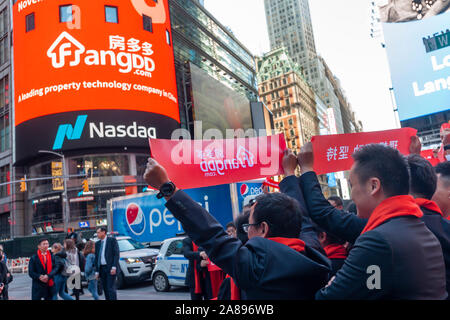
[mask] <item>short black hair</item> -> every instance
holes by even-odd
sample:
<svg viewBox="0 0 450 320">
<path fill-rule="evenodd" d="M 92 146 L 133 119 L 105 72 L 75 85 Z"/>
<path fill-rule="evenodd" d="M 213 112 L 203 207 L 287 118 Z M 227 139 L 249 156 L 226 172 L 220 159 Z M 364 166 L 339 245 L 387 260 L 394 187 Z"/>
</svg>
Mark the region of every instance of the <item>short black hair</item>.
<svg viewBox="0 0 450 320">
<path fill-rule="evenodd" d="M 387 197 L 391 197 L 401 195 L 408 195 L 409 191 L 409 178 L 408 165 L 406 159 L 402 156 L 398 150 L 381 144 L 369 144 L 356 151 L 352 156 L 355 161 L 354 171 L 357 175 L 361 183 L 365 183 L 369 178 L 374 177 L 379 178 L 384 193 Z"/>
<path fill-rule="evenodd" d="M 234 221 L 234 225 L 236 226 L 236 235 L 239 240 L 244 244 L 248 241 L 248 236 L 247 232 L 244 231 L 242 227 L 243 224 L 248 224 L 249 222 L 249 211 L 243 211 L 245 212 L 236 217 Z"/>
<path fill-rule="evenodd" d="M 302 215 L 303 213 L 298 201 L 282 193 L 271 193 L 259 195 L 256 199 L 256 203 L 253 214 L 254 219 L 254 223 L 260 223 L 264 221 L 269 224 L 269 230 L 268 237 L 278 237 L 297 238 L 300 236 Z"/>
<path fill-rule="evenodd" d="M 342 245 L 346 243 L 346 241 L 341 239 L 333 234 L 325 231 L 326 230 L 319 227 L 316 227 L 316 232 L 318 236 L 322 233 L 326 233 L 327 237 L 327 242 L 328 240 L 329 244 L 337 244 Z"/>
<path fill-rule="evenodd" d="M 232 222 L 227 223 L 226 228 L 227 229 L 230 227 L 232 227 L 236 229 L 236 227 L 234 223 L 235 222 L 230 221 Z"/>
<path fill-rule="evenodd" d="M 337 196 L 331 196 L 326 200 L 330 201 L 330 200 L 335 202 L 336 204 L 336 205 L 340 206 L 342 205 L 343 207 L 343 201 L 341 197 Z"/>
<path fill-rule="evenodd" d="M 38 245 L 42 245 L 40 244 L 45 241 L 49 241 L 49 239 L 44 237 L 44 238 L 39 239 L 38 244 Z"/>
<path fill-rule="evenodd" d="M 351 213 L 357 214 L 357 209 L 356 204 L 352 201 L 351 200 L 347 207 L 346 211 L 350 212 Z"/>
<path fill-rule="evenodd" d="M 107 229 L 104 227 L 99 227 L 95 230 L 99 230 L 103 232 L 107 233 Z"/>
<path fill-rule="evenodd" d="M 417 154 L 412 154 L 407 157 L 407 159 L 410 171 L 410 192 L 415 195 L 430 200 L 433 196 L 436 190 L 437 182 L 437 177 L 434 169 L 430 162 Z"/>
<path fill-rule="evenodd" d="M 448 161 L 444 162 L 442 162 L 437 165 L 436 164 L 435 170 L 436 174 L 440 174 L 446 185 L 450 185 L 450 162 Z"/>
</svg>

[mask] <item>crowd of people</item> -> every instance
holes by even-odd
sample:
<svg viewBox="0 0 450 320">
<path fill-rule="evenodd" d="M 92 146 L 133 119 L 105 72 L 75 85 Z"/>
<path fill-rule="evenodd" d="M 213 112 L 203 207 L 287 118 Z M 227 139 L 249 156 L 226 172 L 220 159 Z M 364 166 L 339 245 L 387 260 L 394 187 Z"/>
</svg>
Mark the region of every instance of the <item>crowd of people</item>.
<svg viewBox="0 0 450 320">
<path fill-rule="evenodd" d="M 183 242 L 183 254 L 189 261 L 186 279 L 192 300 L 302 299 L 334 300 L 339 299 L 449 299 L 450 283 L 450 149 L 442 146 L 442 160 L 435 166 L 420 155 L 421 147 L 419 138 L 412 137 L 409 156 L 405 156 L 395 149 L 381 144 L 366 145 L 353 154 L 354 163 L 349 174 L 352 201 L 345 206 L 341 198 L 336 196 L 325 198 L 314 168 L 314 155 L 311 142 L 304 145 L 296 156 L 287 148 L 282 161 L 284 179 L 278 184 L 280 191 L 245 197 L 241 214 L 224 228 L 212 215 L 170 181 L 170 174 L 153 159 L 149 158 L 144 176 L 145 181 L 166 199 L 166 207 L 182 225 L 187 235 Z M 40 239 L 36 254 L 31 257 L 28 268 L 32 283 L 32 300 L 39 300 L 78 300 L 83 291 L 82 287 L 73 287 L 71 294 L 67 287 L 74 266 L 84 272 L 92 298 L 99 300 L 99 287 L 107 300 L 117 300 L 115 284 L 118 269 L 119 251 L 117 240 L 107 236 L 106 228 L 97 228 L 98 241 L 81 242 L 77 234 L 70 235 L 63 244 L 54 243 L 49 251 L 49 239 Z M 8 285 L 13 279 L 6 265 L 6 255 L 0 246 L 0 299 L 8 299 Z M 443 142 L 449 142 L 448 136 L 444 135 Z"/>
<path fill-rule="evenodd" d="M 97 229 L 98 242 L 90 240 L 85 243 L 80 240 L 77 234 L 71 234 L 68 238 L 64 240 L 64 244 L 58 243 L 54 243 L 49 251 L 49 241 L 46 237 L 39 240 L 37 253 L 30 258 L 28 269 L 28 273 L 32 280 L 31 296 L 32 300 L 58 300 L 58 296 L 64 300 L 79 300 L 81 294 L 85 294 L 81 285 L 81 272 L 84 272 L 85 277 L 88 282 L 88 290 L 91 294 L 94 300 L 99 300 L 100 293 L 103 292 L 106 300 L 117 300 L 115 285 L 115 281 L 119 258 L 119 250 L 117 240 L 112 237 L 107 237 L 107 230 L 103 226 Z M 67 283 L 73 283 L 72 293 L 69 294 Z M 78 275 L 79 279 L 75 279 Z"/>
<path fill-rule="evenodd" d="M 285 176 L 279 185 L 280 193 L 264 193 L 251 200 L 234 224 L 228 224 L 225 229 L 214 217 L 170 181 L 170 174 L 153 159 L 149 158 L 144 178 L 149 185 L 158 190 L 167 201 L 166 206 L 181 223 L 189 238 L 185 238 L 185 256 L 190 260 L 187 283 L 191 287 L 191 299 L 224 299 L 228 300 L 261 299 L 317 299 L 322 300 L 351 299 L 425 299 L 449 300 L 450 278 L 450 163 L 447 157 L 435 167 L 420 155 L 420 140 L 414 136 L 411 145 L 411 154 L 406 157 L 393 148 L 380 144 L 366 145 L 353 154 L 354 163 L 349 175 L 352 202 L 345 210 L 340 197 L 325 198 L 316 174 L 313 170 L 314 156 L 311 143 L 304 145 L 297 156 L 286 149 L 282 164 Z M 211 280 L 206 267 L 212 263 L 223 271 L 224 277 L 217 295 L 211 293 L 215 285 Z M 301 177 L 294 175 L 299 166 Z M 445 157 L 450 150 L 443 148 Z"/>
</svg>

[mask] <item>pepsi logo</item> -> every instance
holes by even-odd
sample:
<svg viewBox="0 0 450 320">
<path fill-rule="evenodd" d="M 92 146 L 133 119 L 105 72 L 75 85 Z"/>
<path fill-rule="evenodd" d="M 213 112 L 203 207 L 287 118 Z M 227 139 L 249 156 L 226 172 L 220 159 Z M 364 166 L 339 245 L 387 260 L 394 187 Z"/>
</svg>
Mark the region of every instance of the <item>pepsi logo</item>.
<svg viewBox="0 0 450 320">
<path fill-rule="evenodd" d="M 136 204 L 135 203 L 131 203 L 127 206 L 126 213 L 126 217 L 127 223 L 132 233 L 136 235 L 140 235 L 144 232 L 146 225 L 145 217 L 143 212 L 141 208 Z"/>
<path fill-rule="evenodd" d="M 242 196 L 244 196 L 249 192 L 249 188 L 247 184 L 242 184 L 240 188 L 240 192 Z"/>
</svg>

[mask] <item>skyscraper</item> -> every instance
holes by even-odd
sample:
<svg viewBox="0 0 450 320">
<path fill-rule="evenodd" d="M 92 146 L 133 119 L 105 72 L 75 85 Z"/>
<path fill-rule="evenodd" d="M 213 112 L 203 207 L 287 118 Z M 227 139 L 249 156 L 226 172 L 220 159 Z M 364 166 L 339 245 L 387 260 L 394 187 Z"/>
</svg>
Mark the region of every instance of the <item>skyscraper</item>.
<svg viewBox="0 0 450 320">
<path fill-rule="evenodd" d="M 306 80 L 325 103 L 329 107 L 333 108 L 336 121 L 337 133 L 344 133 L 339 101 L 332 84 L 326 76 L 325 67 L 321 59 L 318 58 L 316 50 L 308 0 L 265 0 L 264 3 L 271 50 L 281 47 L 285 47 L 292 61 L 300 66 Z"/>
</svg>

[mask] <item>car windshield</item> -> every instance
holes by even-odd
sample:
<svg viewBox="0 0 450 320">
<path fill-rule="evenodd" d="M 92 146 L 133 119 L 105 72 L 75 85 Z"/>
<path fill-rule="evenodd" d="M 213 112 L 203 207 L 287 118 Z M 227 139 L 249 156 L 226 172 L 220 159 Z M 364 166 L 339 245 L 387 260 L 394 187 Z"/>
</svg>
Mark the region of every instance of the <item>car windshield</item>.
<svg viewBox="0 0 450 320">
<path fill-rule="evenodd" d="M 122 252 L 126 251 L 130 251 L 140 249 L 144 249 L 145 247 L 145 246 L 138 242 L 132 239 L 121 239 L 123 240 L 118 240 L 119 251 Z"/>
</svg>

